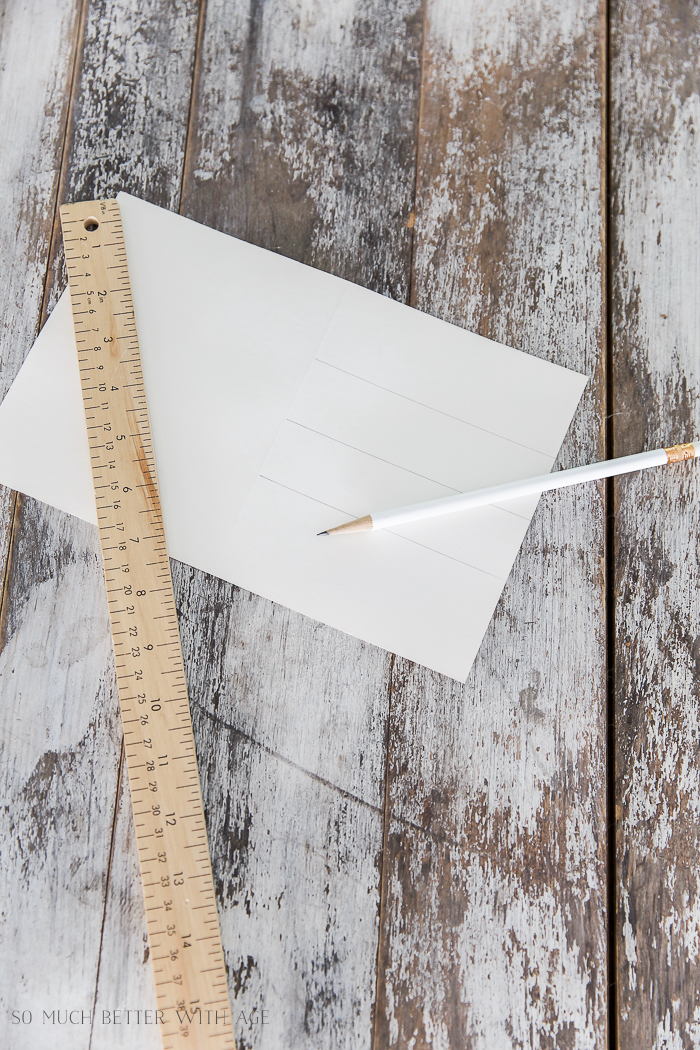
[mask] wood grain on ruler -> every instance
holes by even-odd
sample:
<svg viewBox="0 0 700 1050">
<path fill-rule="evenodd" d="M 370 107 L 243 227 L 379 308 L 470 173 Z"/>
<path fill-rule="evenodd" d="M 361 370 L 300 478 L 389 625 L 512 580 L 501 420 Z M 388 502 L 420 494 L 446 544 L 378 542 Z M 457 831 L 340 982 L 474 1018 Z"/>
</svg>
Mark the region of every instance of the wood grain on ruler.
<svg viewBox="0 0 700 1050">
<path fill-rule="evenodd" d="M 491 1048 L 496 1045 L 594 1047 L 606 1046 L 605 714 L 602 486 L 595 484 L 543 497 L 465 688 L 404 661 L 397 661 L 393 679 L 382 935 L 376 1045 Z M 492 338 L 586 373 L 591 379 L 558 462 L 563 468 L 603 457 L 603 109 L 603 11 L 597 3 L 575 1 L 541 8 L 514 0 L 466 8 L 446 0 L 428 3 L 412 304 Z"/>
<path fill-rule="evenodd" d="M 213 864 L 223 907 L 222 926 L 239 1022 L 235 1032 L 242 1047 L 318 1049 L 342 1044 L 369 1048 L 375 983 L 386 722 L 391 655 L 250 594 L 183 567 L 176 575 L 185 656 L 203 686 L 194 715 L 204 794 L 212 816 Z M 404 300 L 408 296 L 419 79 L 421 1 L 349 0 L 340 4 L 241 4 L 211 0 L 207 6 L 182 209 L 187 216 Z"/>
<path fill-rule="evenodd" d="M 140 868 L 156 989 L 155 1001 L 164 1050 L 182 1046 L 217 1046 L 234 1048 L 228 992 L 174 598 L 120 212 L 116 201 L 108 199 L 62 206 L 60 213 L 103 561 Z"/>
<path fill-rule="evenodd" d="M 616 772 L 618 884 L 617 947 L 620 1048 L 688 1046 L 697 1045 L 700 972 L 698 957 L 698 912 L 700 908 L 700 672 L 698 638 L 700 612 L 698 535 L 700 531 L 700 477 L 696 463 L 616 480 L 615 597 L 617 656 L 615 667 L 617 744 Z M 700 123 L 700 13 L 696 4 L 660 2 L 644 6 L 622 0 L 612 6 L 612 125 L 613 226 L 612 233 L 614 402 L 614 455 L 700 435 L 700 163 L 697 140 Z"/>
</svg>

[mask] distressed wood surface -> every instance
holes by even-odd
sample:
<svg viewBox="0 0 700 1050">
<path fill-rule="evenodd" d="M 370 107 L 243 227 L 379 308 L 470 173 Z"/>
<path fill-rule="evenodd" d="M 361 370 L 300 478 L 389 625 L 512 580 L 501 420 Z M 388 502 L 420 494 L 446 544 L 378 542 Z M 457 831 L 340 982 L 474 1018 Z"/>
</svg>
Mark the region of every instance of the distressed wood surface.
<svg viewBox="0 0 700 1050">
<path fill-rule="evenodd" d="M 136 5 L 128 1 L 118 3 L 92 2 L 87 12 L 85 33 L 70 132 L 69 150 L 61 187 L 62 200 L 113 196 L 121 189 L 171 210 L 177 210 L 181 193 L 198 25 L 198 9 L 194 0 L 180 0 L 176 3 L 154 0 Z M 95 988 L 90 1050 L 126 1046 L 139 1050 L 156 1050 L 161 1041 L 155 1027 L 143 1024 L 126 1030 L 113 1024 L 102 1024 L 106 1012 L 122 1009 L 143 1009 L 154 1000 L 152 969 L 149 959 L 143 903 L 135 889 L 139 887 L 132 811 L 126 772 L 122 765 L 116 790 L 118 799 L 101 927 L 98 977 Z M 46 302 L 50 306 L 66 285 L 59 225 L 54 228 L 50 290 Z M 114 718 L 119 721 L 118 707 L 114 707 Z"/>
<path fill-rule="evenodd" d="M 176 212 L 180 200 L 194 68 L 198 20 L 197 0 L 151 0 L 138 4 L 124 0 L 91 0 L 85 14 L 60 191 L 60 203 L 114 196 L 122 190 Z M 54 221 L 50 269 L 42 324 L 65 286 L 60 222 Z"/>
<path fill-rule="evenodd" d="M 378 930 L 378 859 L 382 838 L 382 793 L 386 696 L 391 656 L 251 594 L 182 566 L 175 576 L 185 661 L 193 691 L 194 723 L 209 829 L 221 923 L 240 1050 L 255 1047 L 369 1046 Z"/>
<path fill-rule="evenodd" d="M 602 488 L 593 485 L 548 495 L 541 503 L 465 688 L 402 660 L 395 664 L 392 689 L 379 991 L 376 1016 L 376 1047 L 604 1047 L 606 1039 L 605 639 Z M 591 380 L 559 460 L 564 467 L 603 456 L 603 60 L 602 7 L 584 0 L 538 8 L 513 0 L 486 5 L 465 19 L 449 0 L 432 0 L 427 19 L 415 231 L 414 305 L 486 335 L 586 373 Z"/>
<path fill-rule="evenodd" d="M 3 1007 L 1 1020 L 4 1045 L 23 1050 L 37 1045 L 37 1027 L 11 1024 L 11 1010 L 31 1010 L 39 1021 L 42 1009 L 90 1009 L 94 998 L 121 742 L 113 680 L 113 663 L 105 610 L 101 558 L 94 528 L 50 509 L 22 499 L 16 518 L 3 605 L 3 646 L 0 656 L 0 682 L 2 687 L 0 765 L 3 795 L 0 867 L 3 890 L 2 938 Z M 63 1028 L 51 1031 L 51 1047 L 89 1047 L 89 1024 L 71 1032 Z"/>
<path fill-rule="evenodd" d="M 644 472 L 616 482 L 615 582 L 616 788 L 619 885 L 617 905 L 619 1047 L 684 1048 L 697 1047 L 700 1029 L 700 780 L 698 535 L 700 486 L 696 464 L 686 468 Z M 700 436 L 699 388 L 700 380 L 700 162 L 696 132 L 700 124 L 700 10 L 697 3 L 656 1 L 650 4 L 620 0 L 613 6 L 612 65 L 613 274 L 614 430 L 615 455 Z"/>
<path fill-rule="evenodd" d="M 594 485 L 544 496 L 465 688 L 181 564 L 173 570 L 239 1048 L 603 1047 L 606 1042 L 606 873 L 604 488 Z M 4 393 L 63 285 L 62 255 L 53 220 L 58 200 L 126 190 L 210 225 L 353 280 L 480 333 L 585 372 L 591 380 L 559 464 L 572 465 L 605 455 L 603 112 L 606 12 L 589 0 L 535 6 L 516 0 L 466 8 L 454 0 L 296 0 L 292 2 L 34 0 L 6 4 L 0 25 L 1 255 L 4 266 L 0 395 Z M 37 1046 L 37 1028 L 11 1026 L 11 1009 L 94 1009 L 96 1024 L 40 1030 L 42 1046 L 156 1050 L 154 1027 L 103 1025 L 102 1010 L 146 1008 L 153 991 L 115 692 L 97 536 L 90 526 L 0 489 L 0 565 L 3 581 L 0 649 L 2 942 L 0 1042 L 18 1049 Z M 686 1047 L 698 1045 L 697 674 L 697 485 L 688 471 L 655 478 L 649 472 L 616 484 L 615 597 L 619 894 L 617 926 L 620 1047 Z M 697 433 L 697 236 L 698 12 L 696 3 L 616 3 L 612 9 L 612 225 L 615 455 Z"/>
<path fill-rule="evenodd" d="M 0 14 L 0 247 L 4 276 L 0 296 L 0 401 L 8 389 L 37 334 L 47 267 L 47 255 L 53 222 L 79 28 L 80 5 L 72 0 L 29 0 L 25 3 L 6 3 Z"/>
<path fill-rule="evenodd" d="M 35 607 L 40 610 L 28 633 L 21 628 L 34 619 L 27 609 L 26 621 L 14 603 L 9 554 L 13 527 L 22 531 L 23 516 L 15 494 L 2 488 L 0 543 L 3 585 L 0 625 L 2 644 L 0 676 L 3 728 L 0 744 L 0 767 L 6 803 L 3 808 L 0 859 L 1 932 L 4 958 L 0 973 L 0 1030 L 3 1042 L 9 1045 L 10 1011 L 20 1006 L 16 993 L 32 981 L 32 967 L 39 961 L 33 950 L 33 935 L 54 935 L 58 957 L 67 949 L 82 949 L 91 934 L 85 920 L 95 898 L 95 887 L 57 860 L 51 823 L 71 842 L 71 821 L 53 810 L 63 792 L 63 741 L 74 730 L 81 737 L 95 737 L 89 718 L 66 719 L 67 732 L 64 736 L 59 720 L 70 699 L 62 695 L 67 673 L 67 655 L 50 622 L 57 592 L 30 554 L 25 565 L 30 582 L 33 574 Z M 40 2 L 5 5 L 0 22 L 0 249 L 3 277 L 0 299 L 0 396 L 4 396 L 37 333 L 47 267 L 47 254 L 56 201 L 79 24 L 79 5 L 66 3 Z M 99 754 L 76 763 L 66 756 L 66 794 L 72 797 L 95 771 L 99 777 L 109 763 L 110 742 L 106 734 Z M 51 885 L 78 898 L 74 928 L 66 932 L 64 922 L 58 921 L 44 880 L 34 878 L 44 862 L 52 869 Z M 74 819 L 80 826 L 80 851 L 74 856 L 83 858 L 87 841 L 99 857 L 105 832 L 109 838 L 110 816 L 92 838 L 87 832 L 84 806 Z M 76 967 L 76 987 L 89 989 L 94 980 L 94 952 Z M 75 652 L 74 684 L 92 676 L 94 662 Z M 24 908 L 23 915 L 36 904 L 33 919 L 20 929 L 17 908 Z M 47 698 L 59 705 L 50 725 L 43 709 Z M 36 688 L 36 663 L 43 664 L 43 693 Z"/>
<path fill-rule="evenodd" d="M 144 965 L 144 910 L 132 875 L 133 855 L 122 848 L 133 833 L 133 824 L 118 819 L 131 809 L 125 778 L 119 782 L 121 731 L 111 649 L 92 640 L 86 657 L 87 627 L 104 607 L 104 582 L 96 530 L 30 499 L 23 499 L 15 521 L 3 600 L 2 709 L 6 721 L 0 767 L 11 791 L 3 838 L 5 863 L 3 996 L 0 1023 L 3 1045 L 36 1047 L 37 1028 L 11 1026 L 10 1010 L 73 1009 L 92 1011 L 139 1008 L 153 1001 L 150 964 Z M 129 2 L 72 6 L 76 74 L 60 96 L 67 113 L 70 90 L 71 117 L 69 131 L 62 127 L 56 152 L 64 167 L 54 172 L 53 191 L 41 248 L 44 275 L 57 195 L 108 194 L 121 187 L 168 208 L 179 203 L 191 92 L 198 16 L 196 3 L 172 4 L 156 0 L 137 6 Z M 126 1030 L 88 1024 L 41 1027 L 52 1048 L 152 1044 L 153 1029 Z M 63 252 L 55 227 L 45 299 L 49 307 L 63 288 Z M 32 724 L 27 739 L 16 732 L 18 716 Z M 25 63 L 32 49 L 20 42 L 15 50 Z M 18 174 L 31 192 L 32 168 Z M 40 902 L 35 920 L 29 923 L 34 894 Z M 41 19 L 26 30 L 39 40 Z M 30 845 L 29 862 L 22 862 L 25 839 Z M 32 337 L 37 327 L 40 298 L 31 325 Z M 25 263 L 28 285 L 33 280 L 31 262 Z M 36 115 L 26 119 L 41 132 Z"/>
<path fill-rule="evenodd" d="M 421 0 L 398 0 L 390 5 L 373 0 L 317 0 L 285 5 L 263 0 L 245 6 L 230 0 L 208 0 L 183 197 L 182 213 L 203 223 L 404 301 L 408 299 L 412 235 L 409 222 L 414 198 L 422 32 Z"/>
<path fill-rule="evenodd" d="M 209 805 L 214 870 L 220 880 L 219 903 L 240 1048 L 371 1046 L 375 992 L 385 751 L 392 656 L 244 592 L 194 574 L 180 593 L 198 613 L 192 620 L 181 607 L 185 651 L 221 659 L 216 688 L 206 687 L 212 672 L 189 673 L 193 696 L 202 684 L 201 716 L 194 721 L 201 764 L 205 799 Z M 413 0 L 387 5 L 379 0 L 243 5 L 218 0 L 207 3 L 181 210 L 189 217 L 406 301 L 409 290 L 412 235 L 407 225 L 413 204 L 420 81 L 421 4 Z M 204 643 L 210 590 L 220 593 L 221 619 L 230 621 L 217 645 Z"/>
</svg>

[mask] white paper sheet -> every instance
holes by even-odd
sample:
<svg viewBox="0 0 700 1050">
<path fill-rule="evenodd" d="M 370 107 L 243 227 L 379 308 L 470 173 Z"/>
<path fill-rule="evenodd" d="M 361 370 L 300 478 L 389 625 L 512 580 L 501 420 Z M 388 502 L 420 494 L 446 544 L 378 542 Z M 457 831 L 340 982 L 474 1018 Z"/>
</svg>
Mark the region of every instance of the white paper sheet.
<svg viewBox="0 0 700 1050">
<path fill-rule="evenodd" d="M 370 534 L 318 538 L 319 531 L 368 512 L 546 472 L 553 463 L 586 382 L 582 376 L 469 333 L 339 279 L 216 232 L 126 195 L 119 194 L 170 555 L 461 681 L 465 680 L 536 506 L 535 497 Z M 0 408 L 0 482 L 95 523 L 96 517 L 69 300 L 62 296 Z"/>
</svg>

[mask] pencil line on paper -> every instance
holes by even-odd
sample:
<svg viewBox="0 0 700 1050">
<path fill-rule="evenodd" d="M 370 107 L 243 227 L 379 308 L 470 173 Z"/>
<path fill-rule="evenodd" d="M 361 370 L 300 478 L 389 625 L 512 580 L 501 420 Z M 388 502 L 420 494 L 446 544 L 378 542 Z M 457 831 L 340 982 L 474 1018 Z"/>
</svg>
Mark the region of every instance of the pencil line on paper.
<svg viewBox="0 0 700 1050">
<path fill-rule="evenodd" d="M 324 501 L 320 500 L 277 480 L 265 475 L 259 474 L 260 478 L 310 500 L 322 506 L 326 507 L 339 513 L 351 513 L 342 508 L 328 504 Z"/>
<path fill-rule="evenodd" d="M 449 560 L 450 560 L 496 579 L 505 584 L 508 576 L 501 576 L 474 564 L 466 562 L 453 556 L 446 554 L 416 540 L 402 535 L 390 528 L 382 531 L 388 532 L 400 539 L 409 542 Z"/>
<path fill-rule="evenodd" d="M 443 488 L 448 489 L 455 494 L 461 494 L 465 489 L 453 487 L 388 460 L 384 459 L 332 436 L 287 417 L 286 421 L 292 425 L 297 426 L 330 441 L 335 442 L 368 457 L 411 475 L 428 481 Z M 530 515 L 519 513 L 496 504 L 490 504 L 493 508 L 526 521 L 530 521 Z M 307 493 L 298 492 L 303 496 Z M 297 492 L 299 490 L 291 489 L 289 490 Z M 269 477 L 265 480 L 274 480 Z M 340 508 L 334 508 L 340 512 Z"/>
<path fill-rule="evenodd" d="M 481 567 L 444 553 L 414 539 L 401 535 L 390 527 L 381 531 L 389 533 L 398 539 L 416 545 L 437 555 L 489 576 L 505 583 L 507 576 L 500 576 Z M 318 499 L 264 475 L 260 474 L 260 478 L 310 500 L 320 505 L 344 514 L 349 512 L 341 508 L 334 507 Z M 323 535 L 326 533 L 319 533 L 316 535 Z"/>
<path fill-rule="evenodd" d="M 551 453 L 543 451 L 483 427 L 442 410 L 426 404 L 390 388 L 358 375 L 329 362 L 317 357 L 317 362 L 327 366 L 391 394 L 446 417 L 454 420 L 481 432 L 546 457 L 552 459 Z"/>
<path fill-rule="evenodd" d="M 350 444 L 346 442 L 287 417 L 287 422 L 348 448 L 368 457 L 420 478 L 447 489 L 456 494 L 460 493 L 462 489 L 452 487 L 434 479 L 371 453 Z"/>
</svg>

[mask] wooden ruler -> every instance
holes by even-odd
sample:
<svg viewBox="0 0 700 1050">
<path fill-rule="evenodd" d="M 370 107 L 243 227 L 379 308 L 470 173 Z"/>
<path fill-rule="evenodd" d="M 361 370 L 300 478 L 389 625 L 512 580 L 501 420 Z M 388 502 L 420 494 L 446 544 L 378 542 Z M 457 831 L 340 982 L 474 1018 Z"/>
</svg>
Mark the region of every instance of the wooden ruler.
<svg viewBox="0 0 700 1050">
<path fill-rule="evenodd" d="M 232 1019 L 168 554 L 166 546 L 144 382 L 118 201 L 100 200 L 64 206 L 60 210 L 111 623 L 126 755 L 157 1000 L 156 1008 L 164 1048 L 235 1048 Z"/>
</svg>

